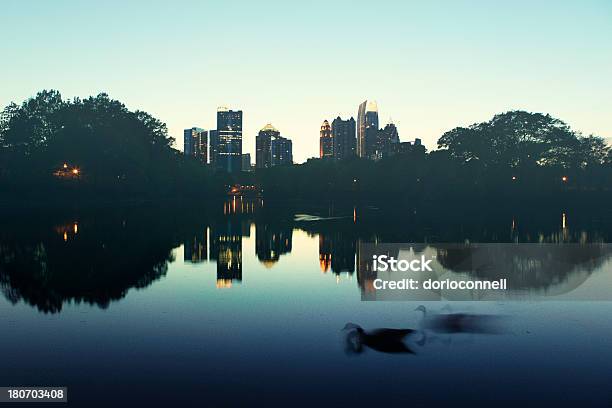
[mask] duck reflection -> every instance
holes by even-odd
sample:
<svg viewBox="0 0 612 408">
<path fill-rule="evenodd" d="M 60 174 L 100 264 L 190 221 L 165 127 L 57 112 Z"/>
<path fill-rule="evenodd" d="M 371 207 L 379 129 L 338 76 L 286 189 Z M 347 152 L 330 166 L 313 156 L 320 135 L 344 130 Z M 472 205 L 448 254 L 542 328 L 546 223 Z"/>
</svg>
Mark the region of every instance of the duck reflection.
<svg viewBox="0 0 612 408">
<path fill-rule="evenodd" d="M 504 318 L 501 316 L 488 314 L 486 315 L 481 314 L 459 313 L 428 313 L 424 305 L 420 305 L 414 310 L 422 312 L 421 329 L 430 331 L 435 333 L 456 334 L 461 333 L 484 334 L 500 334 L 504 332 L 502 323 Z"/>
<path fill-rule="evenodd" d="M 412 329 L 403 329 L 381 328 L 366 331 L 358 325 L 348 322 L 342 330 L 344 332 L 345 350 L 348 354 L 358 354 L 362 353 L 368 348 L 382 353 L 401 354 L 416 354 L 406 342 L 409 336 L 413 335 L 418 332 Z"/>
</svg>

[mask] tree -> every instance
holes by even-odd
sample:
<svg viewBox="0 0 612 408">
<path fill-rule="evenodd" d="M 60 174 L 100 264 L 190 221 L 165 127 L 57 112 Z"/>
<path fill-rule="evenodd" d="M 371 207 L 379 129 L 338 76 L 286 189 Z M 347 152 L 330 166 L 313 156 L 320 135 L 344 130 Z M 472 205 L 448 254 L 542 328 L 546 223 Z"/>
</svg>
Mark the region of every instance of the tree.
<svg viewBox="0 0 612 408">
<path fill-rule="evenodd" d="M 47 189 L 66 182 L 51 176 L 65 163 L 79 170 L 78 182 L 82 191 L 88 189 L 98 193 L 111 191 L 135 193 L 158 193 L 177 190 L 188 191 L 196 186 L 206 190 L 206 186 L 199 183 L 212 181 L 203 166 L 184 166 L 182 155 L 172 147 L 174 139 L 169 137 L 166 125 L 146 112 L 128 110 L 123 103 L 112 99 L 105 93 L 83 99 L 63 100 L 59 91 L 41 91 L 35 97 L 24 102 L 20 105 L 12 104 L 5 108 L 0 119 L 0 139 L 4 169 L 0 169 L 0 174 L 20 189 L 31 190 Z"/>
<path fill-rule="evenodd" d="M 511 111 L 506 113 L 496 115 L 488 122 L 474 124 L 467 128 L 456 128 L 442 135 L 438 142 L 438 148 L 447 149 L 452 157 L 464 162 L 476 159 L 482 161 L 485 166 L 531 167 L 536 166 L 560 166 L 564 167 L 585 166 L 590 163 L 602 163 L 608 151 L 602 138 L 594 136 L 585 137 L 570 129 L 566 123 L 549 115 L 519 111 Z"/>
</svg>

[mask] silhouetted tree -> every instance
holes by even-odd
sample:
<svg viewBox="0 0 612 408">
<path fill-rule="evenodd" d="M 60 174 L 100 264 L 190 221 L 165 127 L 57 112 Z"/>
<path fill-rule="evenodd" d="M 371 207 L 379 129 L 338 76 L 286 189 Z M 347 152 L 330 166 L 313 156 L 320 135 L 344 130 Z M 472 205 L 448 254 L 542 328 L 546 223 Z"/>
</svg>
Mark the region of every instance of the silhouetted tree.
<svg viewBox="0 0 612 408">
<path fill-rule="evenodd" d="M 493 117 L 490 121 L 474 124 L 467 128 L 459 127 L 445 133 L 438 141 L 438 147 L 449 151 L 451 156 L 464 162 L 479 160 L 486 166 L 531 167 L 538 166 L 586 167 L 590 164 L 603 164 L 609 150 L 602 138 L 594 136 L 585 137 L 569 128 L 567 124 L 560 120 L 544 114 L 521 111 L 511 111 Z"/>
<path fill-rule="evenodd" d="M 5 164 L 2 173 L 6 180 L 21 189 L 42 189 L 46 191 L 55 187 L 78 187 L 81 193 L 88 191 L 96 193 L 106 192 L 147 194 L 182 193 L 213 190 L 217 195 L 221 185 L 205 167 L 183 159 L 183 155 L 172 147 L 174 139 L 169 137 L 166 125 L 146 112 L 128 110 L 125 105 L 103 93 L 84 99 L 62 100 L 60 93 L 56 91 L 43 91 L 19 106 L 12 104 L 5 108 L 0 119 L 0 141 Z M 51 175 L 64 164 L 77 167 L 80 171 L 79 182 L 59 180 Z"/>
</svg>

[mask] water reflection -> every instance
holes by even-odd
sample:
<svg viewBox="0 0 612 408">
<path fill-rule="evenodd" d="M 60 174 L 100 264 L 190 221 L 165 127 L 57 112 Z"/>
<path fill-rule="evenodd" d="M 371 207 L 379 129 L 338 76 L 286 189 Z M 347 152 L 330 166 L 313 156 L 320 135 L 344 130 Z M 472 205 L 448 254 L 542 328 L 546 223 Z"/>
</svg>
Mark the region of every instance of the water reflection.
<svg viewBox="0 0 612 408">
<path fill-rule="evenodd" d="M 482 279 L 508 278 L 509 289 L 530 292 L 563 293 L 579 286 L 605 265 L 612 255 L 606 246 L 582 246 L 577 244 L 608 241 L 610 234 L 610 221 L 595 225 L 577 215 L 571 218 L 566 210 L 551 216 L 529 217 L 519 214 L 498 215 L 494 218 L 472 218 L 422 214 L 417 218 L 408 210 L 406 218 L 385 219 L 372 214 L 373 209 L 358 209 L 351 205 L 343 215 L 338 208 L 323 212 L 324 217 L 303 214 L 296 220 L 293 212 L 271 207 L 264 208 L 262 201 L 234 197 L 216 208 L 127 210 L 64 215 L 28 216 L 4 219 L 0 239 L 0 286 L 5 297 L 13 303 L 23 301 L 45 312 L 60 312 L 63 304 L 84 302 L 104 308 L 127 295 L 130 289 L 146 287 L 166 274 L 175 248 L 183 246 L 183 262 L 193 264 L 215 263 L 217 288 L 229 288 L 243 281 L 244 241 L 254 229 L 254 251 L 257 261 L 268 268 L 275 266 L 282 257 L 300 256 L 316 260 L 322 272 L 355 277 L 363 299 L 385 298 L 373 288 L 373 281 L 381 275 L 371 269 L 371 254 L 365 247 L 377 242 L 423 242 L 404 249 L 412 254 L 434 254 L 439 268 L 433 278 L 469 276 Z M 297 234 L 318 241 L 318 252 L 305 253 L 306 248 L 294 245 Z M 554 245 L 499 247 L 473 244 L 477 242 L 550 243 Z M 377 253 L 400 257 L 405 250 L 381 245 L 376 247 Z M 461 242 L 466 244 L 449 247 L 441 242 Z M 575 247 L 555 245 L 566 242 L 575 242 Z M 577 226 L 570 229 L 569 219 Z"/>
<path fill-rule="evenodd" d="M 210 261 L 216 261 L 217 269 L 217 287 L 222 288 L 231 287 L 233 282 L 242 282 L 242 237 L 249 234 L 249 229 L 244 226 L 240 220 L 232 219 L 226 219 L 215 223 L 211 231 L 211 240 Z"/>
<path fill-rule="evenodd" d="M 351 275 L 355 272 L 356 241 L 350 234 L 346 234 L 341 231 L 334 231 L 332 232 L 319 232 L 319 260 L 321 271 L 325 273 L 330 270 L 337 275 L 345 272 Z"/>
<path fill-rule="evenodd" d="M 270 269 L 279 260 L 282 255 L 291 253 L 293 233 L 291 226 L 285 225 L 277 225 L 263 222 L 259 222 L 255 224 L 256 226 L 256 254 L 259 261 Z"/>
<path fill-rule="evenodd" d="M 0 238 L 0 287 L 5 297 L 14 304 L 22 300 L 43 312 L 55 313 L 61 311 L 63 304 L 67 302 L 79 303 L 83 302 L 105 308 L 113 301 L 125 297 L 131 288 L 144 288 L 166 274 L 169 262 L 173 261 L 172 250 L 177 244 L 176 240 L 156 223 L 149 223 L 142 219 L 135 218 L 127 225 L 117 218 L 110 216 L 89 219 L 85 222 L 65 222 L 49 225 L 47 221 L 29 222 L 19 220 L 5 221 Z"/>
</svg>

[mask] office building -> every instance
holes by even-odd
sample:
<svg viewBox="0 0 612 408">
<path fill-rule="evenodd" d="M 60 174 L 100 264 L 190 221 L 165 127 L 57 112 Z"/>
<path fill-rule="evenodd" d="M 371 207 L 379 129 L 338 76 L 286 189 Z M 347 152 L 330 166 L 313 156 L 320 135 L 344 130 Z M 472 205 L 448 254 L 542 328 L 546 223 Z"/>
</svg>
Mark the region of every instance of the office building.
<svg viewBox="0 0 612 408">
<path fill-rule="evenodd" d="M 334 156 L 333 149 L 333 143 L 332 130 L 330 125 L 328 121 L 325 119 L 320 129 L 320 158 L 331 158 Z"/>
<path fill-rule="evenodd" d="M 366 158 L 370 159 L 375 158 L 376 144 L 377 142 L 379 121 L 378 120 L 378 109 L 375 101 L 367 101 L 367 100 L 360 104 L 358 111 L 357 130 L 357 155 L 362 158 Z"/>
<path fill-rule="evenodd" d="M 270 124 L 268 124 L 260 130 L 256 138 L 256 169 L 269 168 L 275 166 L 293 164 L 292 151 L 292 142 L 287 138 L 281 136 L 279 131 Z"/>
<path fill-rule="evenodd" d="M 385 128 L 378 131 L 375 158 L 377 160 L 390 156 L 396 153 L 397 149 L 397 146 L 400 142 L 399 136 L 397 128 L 394 123 L 390 123 L 385 126 Z"/>
<path fill-rule="evenodd" d="M 293 164 L 292 149 L 292 142 L 290 139 L 280 136 L 272 139 L 271 145 L 272 157 L 272 166 L 289 165 Z"/>
<path fill-rule="evenodd" d="M 356 153 L 356 122 L 352 117 L 347 120 L 343 120 L 338 116 L 332 123 L 333 155 L 334 159 L 342 160 L 354 157 Z"/>
<path fill-rule="evenodd" d="M 251 157 L 250 153 L 243 153 L 242 156 L 242 171 L 251 171 Z"/>
<path fill-rule="evenodd" d="M 234 111 L 220 106 L 217 112 L 217 127 L 215 137 L 215 144 L 214 149 L 215 157 L 213 161 L 216 170 L 223 171 L 230 173 L 240 172 L 242 168 L 242 119 L 243 115 L 242 111 Z"/>
<path fill-rule="evenodd" d="M 192 127 L 192 128 L 184 130 L 184 152 L 185 156 L 193 157 L 205 164 L 208 162 L 208 133 L 206 130 L 196 127 Z"/>
<path fill-rule="evenodd" d="M 256 168 L 268 168 L 272 166 L 272 151 L 271 147 L 272 139 L 280 136 L 280 132 L 273 126 L 269 123 L 261 129 L 256 137 Z"/>
</svg>

